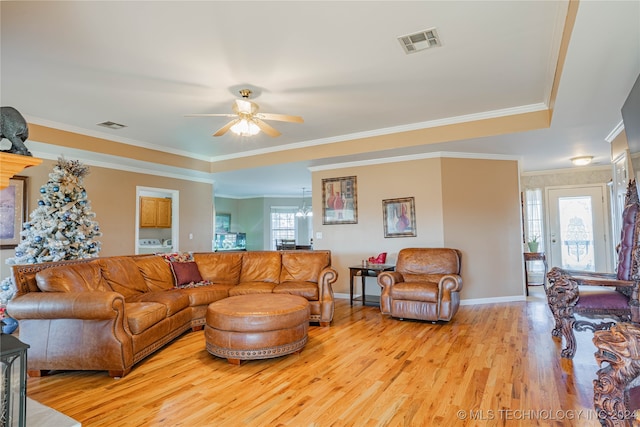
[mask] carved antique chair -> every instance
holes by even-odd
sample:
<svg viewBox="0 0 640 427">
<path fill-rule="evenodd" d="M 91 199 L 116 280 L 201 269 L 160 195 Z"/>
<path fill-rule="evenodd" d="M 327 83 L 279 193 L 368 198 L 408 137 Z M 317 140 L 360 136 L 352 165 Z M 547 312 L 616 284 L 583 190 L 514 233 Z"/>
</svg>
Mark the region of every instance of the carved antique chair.
<svg viewBox="0 0 640 427">
<path fill-rule="evenodd" d="M 629 323 L 622 323 L 612 326 L 610 330 L 595 331 L 593 341 L 597 348 L 595 355 L 596 361 L 601 368 L 597 372 L 598 377 L 594 382 L 594 407 L 597 415 L 602 425 L 610 427 L 632 427 L 640 424 L 640 325 Z"/>
<path fill-rule="evenodd" d="M 617 273 L 599 273 L 583 271 L 566 270 L 555 267 L 547 274 L 549 285 L 547 289 L 547 299 L 556 324 L 552 331 L 552 336 L 564 338 L 566 347 L 561 352 L 562 357 L 571 359 L 575 355 L 576 345 L 574 330 L 581 331 L 589 330 L 593 331 L 608 329 L 617 321 L 640 321 L 640 309 L 638 301 L 638 288 L 640 281 L 639 263 L 640 259 L 640 205 L 635 180 L 631 180 L 628 186 L 626 195 L 621 237 L 618 253 Z M 576 315 L 589 320 L 576 319 Z"/>
</svg>

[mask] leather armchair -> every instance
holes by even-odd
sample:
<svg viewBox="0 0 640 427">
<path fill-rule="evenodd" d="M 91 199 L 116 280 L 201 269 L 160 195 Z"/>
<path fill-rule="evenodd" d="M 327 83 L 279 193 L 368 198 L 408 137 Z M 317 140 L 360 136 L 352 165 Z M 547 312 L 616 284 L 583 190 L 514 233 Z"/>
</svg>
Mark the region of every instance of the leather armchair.
<svg viewBox="0 0 640 427">
<path fill-rule="evenodd" d="M 459 293 L 462 288 L 462 279 L 460 275 L 461 263 L 461 254 L 459 250 L 447 248 L 405 248 L 399 252 L 395 271 L 381 273 L 378 277 L 378 284 L 382 287 L 380 308 L 383 314 L 388 314 L 393 317 L 402 319 L 406 318 L 431 321 L 450 321 L 458 310 L 460 301 Z"/>
</svg>

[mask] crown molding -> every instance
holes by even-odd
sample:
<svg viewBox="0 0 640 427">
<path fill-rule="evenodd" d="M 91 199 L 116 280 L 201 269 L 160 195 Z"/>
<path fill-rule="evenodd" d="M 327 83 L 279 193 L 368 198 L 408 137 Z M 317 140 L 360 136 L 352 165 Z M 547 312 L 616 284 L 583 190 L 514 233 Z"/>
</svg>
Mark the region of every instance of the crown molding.
<svg viewBox="0 0 640 427">
<path fill-rule="evenodd" d="M 482 160 L 497 160 L 516 161 L 520 162 L 522 158 L 518 156 L 511 156 L 495 154 L 455 152 L 432 152 L 430 153 L 424 153 L 383 158 L 365 160 L 341 163 L 328 164 L 324 165 L 312 166 L 308 168 L 311 172 L 337 169 L 355 167 L 375 165 L 427 159 L 434 158 L 458 158 Z"/>
<path fill-rule="evenodd" d="M 439 127 L 489 119 L 504 117 L 521 114 L 537 112 L 547 109 L 547 105 L 543 103 L 539 103 L 516 107 L 471 114 L 404 125 L 348 134 L 332 137 L 305 141 L 261 149 L 252 150 L 234 154 L 219 156 L 214 156 L 211 160 L 215 162 L 234 159 L 251 156 L 267 154 L 286 150 L 295 149 L 341 142 L 358 139 L 368 138 L 423 129 Z"/>
<path fill-rule="evenodd" d="M 42 159 L 55 160 L 62 156 L 81 161 L 87 165 L 117 170 L 165 177 L 203 183 L 214 184 L 215 180 L 208 173 L 204 173 L 188 169 L 184 169 L 147 162 L 121 157 L 97 153 L 89 151 L 58 146 L 31 140 L 29 140 L 30 151 Z"/>
</svg>

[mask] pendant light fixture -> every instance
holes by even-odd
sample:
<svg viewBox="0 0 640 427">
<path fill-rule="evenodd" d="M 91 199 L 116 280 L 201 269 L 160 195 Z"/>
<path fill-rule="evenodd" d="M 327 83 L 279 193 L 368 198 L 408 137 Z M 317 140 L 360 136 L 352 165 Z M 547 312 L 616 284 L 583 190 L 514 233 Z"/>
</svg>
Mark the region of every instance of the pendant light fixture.
<svg viewBox="0 0 640 427">
<path fill-rule="evenodd" d="M 305 217 L 312 217 L 313 213 L 310 207 L 308 208 L 306 207 L 306 203 L 304 197 L 305 193 L 305 189 L 303 186 L 302 191 L 302 208 L 299 209 L 296 214 L 296 217 L 300 218 Z"/>
</svg>

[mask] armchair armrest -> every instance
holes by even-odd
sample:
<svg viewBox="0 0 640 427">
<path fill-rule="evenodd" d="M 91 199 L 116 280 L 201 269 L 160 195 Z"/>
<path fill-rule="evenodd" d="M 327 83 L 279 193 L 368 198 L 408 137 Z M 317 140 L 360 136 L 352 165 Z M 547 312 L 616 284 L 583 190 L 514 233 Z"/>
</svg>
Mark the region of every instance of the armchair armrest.
<svg viewBox="0 0 640 427">
<path fill-rule="evenodd" d="M 401 273 L 394 271 L 390 271 L 386 272 L 383 272 L 377 276 L 377 282 L 382 289 L 380 299 L 380 308 L 382 314 L 391 314 L 391 299 L 390 295 L 391 289 L 395 283 L 399 283 L 404 282 L 404 278 Z"/>
<path fill-rule="evenodd" d="M 121 294 L 114 292 L 32 292 L 15 298 L 8 302 L 7 312 L 17 320 L 28 319 L 83 319 L 87 320 L 104 319 L 114 319 L 118 317 L 124 318 L 124 298 Z"/>
<path fill-rule="evenodd" d="M 404 282 L 404 279 L 401 273 L 394 271 L 387 271 L 379 274 L 377 280 L 380 287 L 384 288 L 389 287 L 396 283 Z"/>
<path fill-rule="evenodd" d="M 606 273 L 572 270 L 568 270 L 556 268 L 561 275 L 569 276 L 581 286 L 605 286 L 628 287 L 634 286 L 634 282 L 617 279 L 616 273 Z"/>
<path fill-rule="evenodd" d="M 462 279 L 460 275 L 450 274 L 451 275 L 446 275 L 441 278 L 439 282 L 439 288 L 441 295 L 444 291 L 450 294 L 452 292 L 459 292 L 462 288 Z"/>
</svg>

